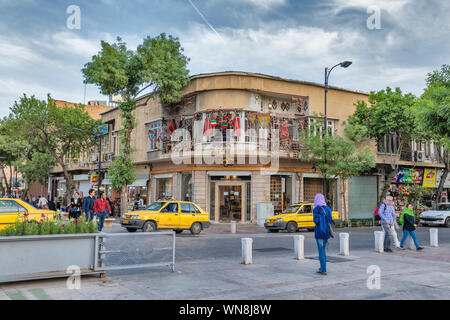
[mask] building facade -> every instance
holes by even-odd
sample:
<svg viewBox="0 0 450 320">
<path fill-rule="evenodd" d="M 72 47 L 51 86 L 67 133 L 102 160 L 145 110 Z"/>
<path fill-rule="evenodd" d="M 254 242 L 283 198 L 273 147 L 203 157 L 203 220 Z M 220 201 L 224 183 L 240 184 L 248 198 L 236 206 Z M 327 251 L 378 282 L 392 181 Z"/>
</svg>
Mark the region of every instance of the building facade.
<svg viewBox="0 0 450 320">
<path fill-rule="evenodd" d="M 141 197 L 148 203 L 164 197 L 193 201 L 209 212 L 211 220 L 217 222 L 234 220 L 243 223 L 255 223 L 257 219 L 257 207 L 260 202 L 271 203 L 276 214 L 289 205 L 301 201 L 312 201 L 316 193 L 322 192 L 322 180 L 309 164 L 298 159 L 303 146 L 298 133 L 307 129 L 311 121 L 322 123 L 324 119 L 316 115 L 323 113 L 324 99 L 324 85 L 280 78 L 259 74 L 239 72 L 223 72 L 192 76 L 190 82 L 183 90 L 183 98 L 180 103 L 162 108 L 157 98 L 148 95 L 139 98 L 135 114 L 137 123 L 132 135 L 133 157 L 138 178 L 134 184 L 129 186 L 130 206 Z M 354 110 L 354 104 L 359 100 L 368 101 L 368 94 L 361 92 L 332 87 L 328 91 L 328 126 L 333 134 L 343 135 L 343 123 Z M 121 128 L 120 114 L 116 107 L 101 113 L 102 121 L 111 128 L 105 138 L 110 149 L 105 151 L 112 159 L 120 150 L 118 132 Z M 342 211 L 344 202 L 348 208 L 348 185 L 332 180 L 330 197 L 332 209 Z M 106 190 L 110 182 L 107 176 L 103 183 Z"/>
</svg>

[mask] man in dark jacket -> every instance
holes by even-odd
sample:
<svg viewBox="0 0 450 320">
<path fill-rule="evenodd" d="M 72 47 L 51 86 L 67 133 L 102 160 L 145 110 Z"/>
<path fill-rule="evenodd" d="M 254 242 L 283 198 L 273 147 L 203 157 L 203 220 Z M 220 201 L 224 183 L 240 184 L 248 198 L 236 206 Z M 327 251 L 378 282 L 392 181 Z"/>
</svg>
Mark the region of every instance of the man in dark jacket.
<svg viewBox="0 0 450 320">
<path fill-rule="evenodd" d="M 93 218 L 95 213 L 94 212 L 94 205 L 96 200 L 95 193 L 95 189 L 90 189 L 89 191 L 89 195 L 84 198 L 83 205 L 83 214 L 86 215 L 87 221 L 92 221 Z"/>
</svg>

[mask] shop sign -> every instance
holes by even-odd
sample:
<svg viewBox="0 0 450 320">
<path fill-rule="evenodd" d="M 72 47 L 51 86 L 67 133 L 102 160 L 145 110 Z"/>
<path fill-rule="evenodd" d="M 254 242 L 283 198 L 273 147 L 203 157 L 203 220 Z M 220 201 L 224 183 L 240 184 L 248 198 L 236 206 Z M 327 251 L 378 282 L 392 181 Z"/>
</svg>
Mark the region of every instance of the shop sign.
<svg viewBox="0 0 450 320">
<path fill-rule="evenodd" d="M 91 183 L 96 184 L 98 183 L 98 176 L 99 178 L 98 174 L 92 174 L 91 179 Z"/>
<path fill-rule="evenodd" d="M 423 179 L 423 169 L 422 169 L 421 169 L 399 168 L 397 174 L 395 178 L 393 178 L 392 182 L 397 183 L 406 183 L 421 184 Z"/>
<path fill-rule="evenodd" d="M 424 170 L 423 187 L 430 188 L 436 188 L 436 182 L 437 170 L 433 169 L 426 169 Z"/>
</svg>

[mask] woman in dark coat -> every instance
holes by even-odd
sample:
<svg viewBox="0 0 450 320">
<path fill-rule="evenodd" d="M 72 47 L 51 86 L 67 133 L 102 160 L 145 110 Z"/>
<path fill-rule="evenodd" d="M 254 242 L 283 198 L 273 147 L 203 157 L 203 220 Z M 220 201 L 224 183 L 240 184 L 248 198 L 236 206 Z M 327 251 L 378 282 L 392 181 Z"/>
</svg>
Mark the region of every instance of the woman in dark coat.
<svg viewBox="0 0 450 320">
<path fill-rule="evenodd" d="M 410 203 L 404 210 L 402 214 L 400 219 L 400 223 L 403 224 L 403 237 L 400 243 L 400 249 L 404 249 L 403 245 L 409 234 L 411 236 L 417 249 L 418 250 L 422 250 L 423 248 L 419 246 L 415 232 L 417 226 L 415 223 L 415 217 L 413 209 L 413 205 Z"/>
</svg>

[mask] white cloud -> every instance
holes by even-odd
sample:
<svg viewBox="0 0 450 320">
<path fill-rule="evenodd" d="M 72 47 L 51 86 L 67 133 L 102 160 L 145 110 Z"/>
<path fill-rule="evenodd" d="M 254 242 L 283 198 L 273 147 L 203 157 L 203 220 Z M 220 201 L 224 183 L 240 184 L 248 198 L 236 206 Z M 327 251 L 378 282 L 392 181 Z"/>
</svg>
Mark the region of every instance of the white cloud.
<svg viewBox="0 0 450 320">
<path fill-rule="evenodd" d="M 280 6 L 286 4 L 286 0 L 242 0 L 244 1 L 241 0 L 241 2 L 246 2 L 258 7 L 263 7 L 261 8 L 267 9 Z"/>
</svg>

